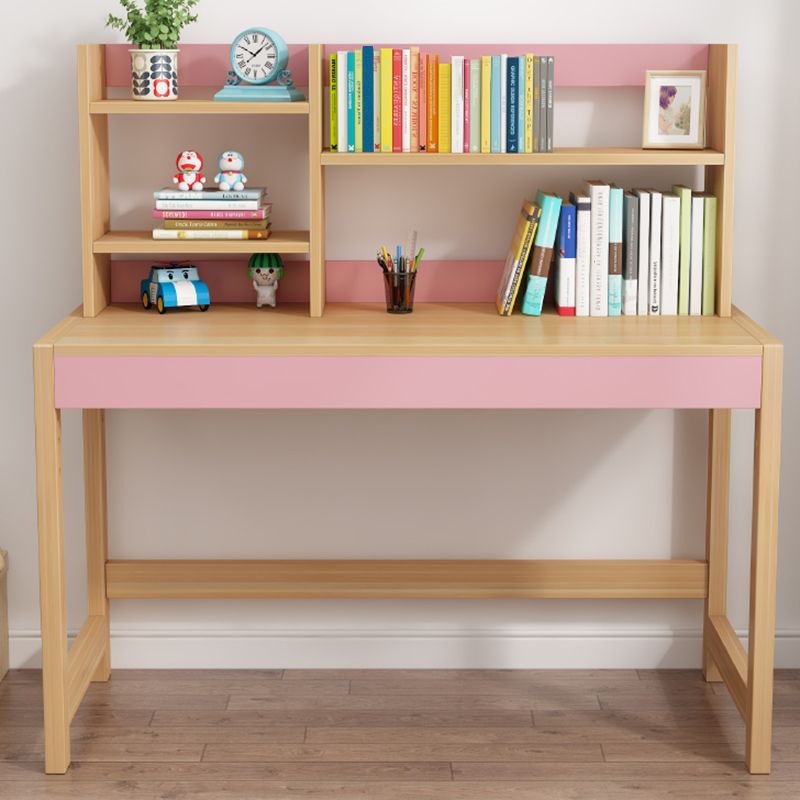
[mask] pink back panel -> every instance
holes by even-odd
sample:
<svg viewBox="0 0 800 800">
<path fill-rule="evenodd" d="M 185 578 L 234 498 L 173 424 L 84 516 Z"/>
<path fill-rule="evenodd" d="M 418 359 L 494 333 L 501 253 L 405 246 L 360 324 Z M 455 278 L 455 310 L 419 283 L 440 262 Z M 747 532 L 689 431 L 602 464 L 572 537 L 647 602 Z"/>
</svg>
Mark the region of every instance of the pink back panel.
<svg viewBox="0 0 800 800">
<path fill-rule="evenodd" d="M 239 357 L 175 356 L 147 357 L 60 356 L 55 358 L 56 406 L 62 408 L 495 408 L 753 408 L 760 404 L 761 362 L 758 356 L 621 356 L 613 357 L 583 356 L 462 357 L 442 356 L 243 356 Z"/>
<path fill-rule="evenodd" d="M 616 44 L 506 44 L 420 44 L 421 52 L 440 54 L 440 58 L 447 59 L 454 55 L 461 55 L 471 59 L 487 55 L 505 53 L 516 56 L 529 52 L 538 55 L 552 55 L 555 60 L 555 81 L 557 86 L 586 87 L 615 87 L 644 86 L 645 70 L 674 70 L 707 69 L 708 46 L 699 44 L 658 44 L 648 45 Z M 325 54 L 338 50 L 351 50 L 363 46 L 359 44 L 326 45 Z M 410 47 L 407 43 L 381 46 Z"/>
<path fill-rule="evenodd" d="M 179 64 L 180 86 L 202 86 L 221 87 L 225 82 L 230 65 L 229 56 L 230 44 L 187 44 L 180 46 Z M 106 52 L 106 85 L 116 87 L 129 87 L 131 79 L 129 44 L 109 44 L 105 46 Z M 289 67 L 296 87 L 306 87 L 308 83 L 308 45 L 289 45 Z"/>
</svg>

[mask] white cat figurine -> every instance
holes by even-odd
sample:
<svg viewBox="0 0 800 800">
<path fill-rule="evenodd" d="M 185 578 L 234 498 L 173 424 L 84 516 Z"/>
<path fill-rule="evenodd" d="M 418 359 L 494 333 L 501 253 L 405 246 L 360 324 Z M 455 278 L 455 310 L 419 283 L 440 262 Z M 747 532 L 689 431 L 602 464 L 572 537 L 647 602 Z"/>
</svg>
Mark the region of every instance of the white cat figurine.
<svg viewBox="0 0 800 800">
<path fill-rule="evenodd" d="M 268 305 L 275 309 L 276 305 L 276 295 L 278 287 L 278 274 L 273 268 L 265 269 L 257 268 L 252 272 L 253 278 L 252 285 L 256 292 L 256 304 L 259 309 L 264 305 Z"/>
</svg>

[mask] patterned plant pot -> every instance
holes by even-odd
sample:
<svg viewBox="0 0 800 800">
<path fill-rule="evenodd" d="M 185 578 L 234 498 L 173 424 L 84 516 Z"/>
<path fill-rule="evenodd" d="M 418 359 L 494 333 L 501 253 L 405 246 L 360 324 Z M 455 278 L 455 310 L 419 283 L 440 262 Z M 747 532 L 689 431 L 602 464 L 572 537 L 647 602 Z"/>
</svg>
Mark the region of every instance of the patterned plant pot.
<svg viewBox="0 0 800 800">
<path fill-rule="evenodd" d="M 178 50 L 140 49 L 130 49 L 132 77 L 132 95 L 135 100 L 175 100 L 178 96 Z"/>
</svg>

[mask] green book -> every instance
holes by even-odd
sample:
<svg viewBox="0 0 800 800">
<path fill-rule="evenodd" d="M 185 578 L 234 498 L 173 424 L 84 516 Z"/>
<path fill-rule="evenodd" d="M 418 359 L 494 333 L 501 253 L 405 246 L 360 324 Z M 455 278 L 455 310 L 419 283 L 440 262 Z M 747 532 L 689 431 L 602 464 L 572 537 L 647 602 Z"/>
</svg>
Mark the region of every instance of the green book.
<svg viewBox="0 0 800 800">
<path fill-rule="evenodd" d="M 702 298 L 702 315 L 715 315 L 716 248 L 717 214 L 717 198 L 710 195 L 704 195 L 704 223 L 703 246 L 703 275 Z"/>
<path fill-rule="evenodd" d="M 689 315 L 690 276 L 691 228 L 691 204 L 692 192 L 690 188 L 682 185 L 673 185 L 673 192 L 680 197 L 679 236 L 679 272 L 678 295 L 678 315 Z"/>
</svg>

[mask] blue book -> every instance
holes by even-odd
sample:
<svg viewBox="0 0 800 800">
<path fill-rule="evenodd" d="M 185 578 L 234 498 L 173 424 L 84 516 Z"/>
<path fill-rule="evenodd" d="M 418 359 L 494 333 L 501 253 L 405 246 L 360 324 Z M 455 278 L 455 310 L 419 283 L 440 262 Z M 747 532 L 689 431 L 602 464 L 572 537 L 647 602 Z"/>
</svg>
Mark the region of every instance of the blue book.
<svg viewBox="0 0 800 800">
<path fill-rule="evenodd" d="M 347 51 L 347 107 L 348 131 L 347 152 L 355 152 L 355 51 Z"/>
<path fill-rule="evenodd" d="M 556 247 L 556 271 L 554 276 L 555 302 L 558 313 L 564 316 L 575 316 L 576 304 L 575 278 L 576 268 L 576 207 L 569 203 L 562 203 L 560 213 Z"/>
<path fill-rule="evenodd" d="M 560 197 L 539 191 L 536 196 L 535 203 L 542 211 L 531 255 L 527 282 L 522 300 L 521 310 L 523 314 L 537 316 L 541 315 L 549 268 L 559 220 L 562 201 Z"/>
<path fill-rule="evenodd" d="M 511 153 L 518 152 L 517 145 L 517 119 L 518 89 L 518 75 L 519 63 L 517 57 L 509 57 L 507 60 L 507 92 L 506 113 L 506 152 Z"/>
<path fill-rule="evenodd" d="M 517 121 L 516 125 L 517 135 L 517 152 L 521 153 L 525 153 L 524 140 L 524 124 L 526 83 L 525 74 L 525 56 L 518 56 L 518 73 L 517 84 L 518 88 L 517 99 Z"/>
<path fill-rule="evenodd" d="M 373 46 L 362 46 L 362 85 L 363 125 L 362 148 L 365 153 L 374 151 L 374 115 L 373 110 L 374 94 L 374 50 Z"/>
<path fill-rule="evenodd" d="M 622 309 L 622 292 L 623 220 L 624 193 L 622 188 L 612 185 L 610 189 L 609 210 L 609 251 L 608 274 L 608 316 L 620 316 Z"/>
<path fill-rule="evenodd" d="M 497 153 L 501 152 L 500 141 L 500 132 L 501 128 L 500 113 L 500 82 L 501 78 L 500 69 L 500 55 L 491 56 L 491 128 L 490 149 L 492 153 Z"/>
</svg>

